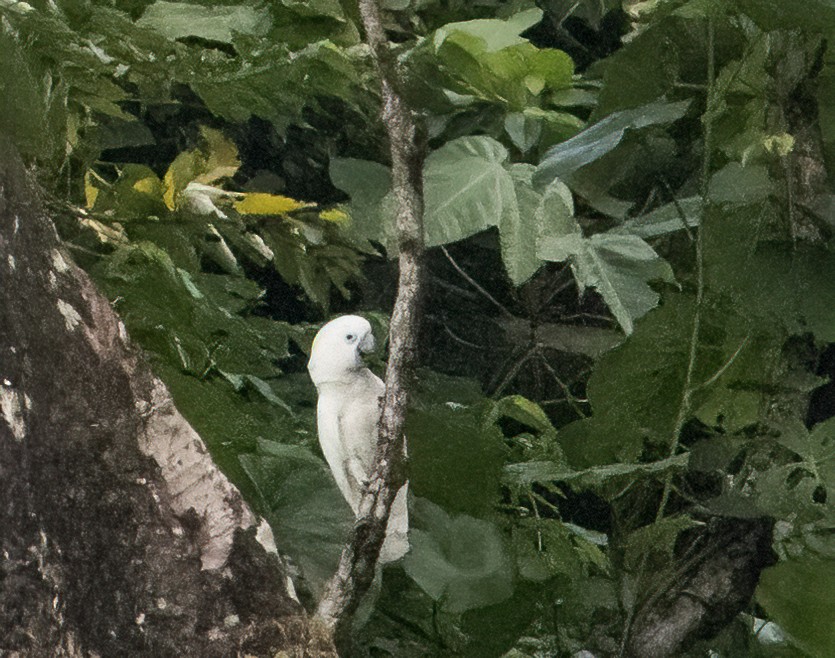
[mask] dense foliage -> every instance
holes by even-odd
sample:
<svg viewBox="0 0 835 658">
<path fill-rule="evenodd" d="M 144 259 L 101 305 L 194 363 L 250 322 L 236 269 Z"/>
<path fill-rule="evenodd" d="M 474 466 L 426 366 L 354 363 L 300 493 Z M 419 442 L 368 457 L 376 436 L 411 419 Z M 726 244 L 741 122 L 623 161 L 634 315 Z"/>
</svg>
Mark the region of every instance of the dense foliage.
<svg viewBox="0 0 835 658">
<path fill-rule="evenodd" d="M 692 532 L 722 518 L 772 518 L 775 562 L 760 579 L 754 603 L 691 655 L 834 656 L 835 422 L 826 406 L 835 323 L 835 254 L 828 172 L 835 163 L 835 69 L 826 41 L 835 35 L 835 9 L 825 0 L 579 0 L 383 0 L 389 35 L 430 146 L 424 173 L 432 293 L 426 304 L 424 365 L 408 427 L 414 546 L 402 564 L 389 567 L 357 638 L 369 655 L 551 656 L 585 650 L 617 656 L 639 608 L 676 583 L 700 549 Z M 223 469 L 270 521 L 311 605 L 335 566 L 351 517 L 319 453 L 314 424 L 315 393 L 303 368 L 312 333 L 332 312 L 361 311 L 383 336 L 393 287 L 392 193 L 374 73 L 351 0 L 191 0 L 0 0 L 0 127 L 36 165 L 67 246 L 96 279 Z"/>
</svg>

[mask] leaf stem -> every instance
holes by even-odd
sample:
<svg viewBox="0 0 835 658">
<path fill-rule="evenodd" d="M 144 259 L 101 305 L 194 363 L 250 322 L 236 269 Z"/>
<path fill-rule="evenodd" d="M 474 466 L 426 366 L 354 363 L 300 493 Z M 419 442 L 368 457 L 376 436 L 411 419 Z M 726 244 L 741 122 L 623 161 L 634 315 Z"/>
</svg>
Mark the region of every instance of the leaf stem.
<svg viewBox="0 0 835 658">
<path fill-rule="evenodd" d="M 711 156 L 713 137 L 713 113 L 716 107 L 715 62 L 715 27 L 712 19 L 708 19 L 707 70 L 707 98 L 704 116 L 704 148 L 701 176 L 701 218 L 696 235 L 696 272 L 697 286 L 688 359 L 682 391 L 682 395 L 671 438 L 669 457 L 674 456 L 679 449 L 681 433 L 692 406 L 692 397 L 696 389 L 693 385 L 701 327 L 701 314 L 703 303 L 705 286 L 704 267 L 704 242 L 705 216 L 708 203 L 708 191 L 710 178 Z M 663 518 L 672 488 L 672 472 L 665 477 L 661 500 L 656 516 L 656 522 Z"/>
<path fill-rule="evenodd" d="M 687 367 L 683 384 L 681 400 L 672 433 L 668 457 L 674 457 L 679 448 L 681 433 L 692 407 L 692 395 L 697 389 L 693 387 L 694 376 L 701 330 L 701 313 L 705 290 L 704 271 L 704 239 L 705 213 L 708 203 L 708 194 L 713 136 L 713 114 L 716 102 L 715 42 L 715 29 L 713 21 L 710 17 L 707 23 L 707 96 L 705 112 L 703 116 L 704 132 L 704 150 L 701 171 L 700 191 L 701 195 L 701 217 L 697 230 L 695 243 L 696 249 L 696 275 L 697 285 Z M 625 622 L 618 655 L 622 658 L 626 653 L 638 607 L 637 600 L 629 609 Z M 659 522 L 664 516 L 672 488 L 673 473 L 669 472 L 665 477 L 661 499 L 655 518 L 655 523 Z M 635 582 L 636 589 L 640 586 L 645 574 L 648 554 L 644 553 Z"/>
</svg>

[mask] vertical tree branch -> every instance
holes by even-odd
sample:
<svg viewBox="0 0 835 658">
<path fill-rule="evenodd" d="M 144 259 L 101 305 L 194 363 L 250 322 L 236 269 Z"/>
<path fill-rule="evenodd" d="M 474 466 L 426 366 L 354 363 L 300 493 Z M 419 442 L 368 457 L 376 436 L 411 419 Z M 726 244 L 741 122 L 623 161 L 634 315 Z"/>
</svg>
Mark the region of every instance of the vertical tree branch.
<svg viewBox="0 0 835 658">
<path fill-rule="evenodd" d="M 423 151 L 414 119 L 400 92 L 400 83 L 396 62 L 390 53 L 377 0 L 359 0 L 358 4 L 366 36 L 381 82 L 383 104 L 381 115 L 389 140 L 392 165 L 393 190 L 397 203 L 397 227 L 399 250 L 399 273 L 398 292 L 391 319 L 389 359 L 386 374 L 386 388 L 380 422 L 375 469 L 361 501 L 357 520 L 350 538 L 343 551 L 337 571 L 319 606 L 319 615 L 333 628 L 336 643 L 344 648 L 348 641 L 352 616 L 373 581 L 376 563 L 384 539 L 391 506 L 398 491 L 405 482 L 405 459 L 403 430 L 408 399 L 408 385 L 414 364 L 419 323 L 418 309 L 423 277 L 423 200 L 422 177 Z"/>
<path fill-rule="evenodd" d="M 692 396 L 698 388 L 693 385 L 701 333 L 701 316 L 705 289 L 704 274 L 704 231 L 708 202 L 708 188 L 710 179 L 711 153 L 713 146 L 713 122 L 716 109 L 715 28 L 712 19 L 708 19 L 707 28 L 707 92 L 706 107 L 703 117 L 704 135 L 703 139 L 704 147 L 701 172 L 700 189 L 701 198 L 700 211 L 701 217 L 695 242 L 696 254 L 696 280 L 697 286 L 694 304 L 693 318 L 688 358 L 682 389 L 681 399 L 673 428 L 668 454 L 671 458 L 677 453 L 680 445 L 681 433 L 692 409 Z M 620 642 L 619 656 L 627 655 L 640 605 L 636 603 L 628 609 Z M 673 474 L 669 473 L 665 476 L 659 505 L 654 522 L 659 523 L 664 517 L 672 490 Z M 640 587 L 646 574 L 648 553 L 644 553 L 637 571 L 636 584 Z"/>
</svg>

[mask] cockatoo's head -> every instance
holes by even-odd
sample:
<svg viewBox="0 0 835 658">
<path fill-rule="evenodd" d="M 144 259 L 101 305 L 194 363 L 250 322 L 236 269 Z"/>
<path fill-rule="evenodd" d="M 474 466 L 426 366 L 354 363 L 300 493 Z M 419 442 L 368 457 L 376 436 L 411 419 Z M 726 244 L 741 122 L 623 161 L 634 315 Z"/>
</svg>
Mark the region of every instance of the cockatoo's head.
<svg viewBox="0 0 835 658">
<path fill-rule="evenodd" d="M 346 315 L 333 320 L 321 328 L 314 339 L 308 364 L 308 371 L 313 382 L 317 387 L 324 383 L 345 381 L 349 381 L 354 371 L 364 367 L 360 354 L 374 351 L 375 344 L 371 324 L 364 318 L 353 315 Z"/>
</svg>

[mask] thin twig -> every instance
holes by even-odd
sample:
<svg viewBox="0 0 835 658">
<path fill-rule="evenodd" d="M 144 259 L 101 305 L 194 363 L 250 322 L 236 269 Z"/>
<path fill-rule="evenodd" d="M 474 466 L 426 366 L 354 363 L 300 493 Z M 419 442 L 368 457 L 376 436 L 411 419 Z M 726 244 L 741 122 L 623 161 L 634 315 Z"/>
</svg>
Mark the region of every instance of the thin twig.
<svg viewBox="0 0 835 658">
<path fill-rule="evenodd" d="M 466 340 L 455 334 L 445 323 L 441 323 L 446 334 L 452 339 L 456 342 L 464 346 L 474 349 L 479 350 L 486 350 L 488 346 L 476 344 Z"/>
<path fill-rule="evenodd" d="M 715 374 L 701 384 L 696 386 L 694 390 L 701 390 L 715 383 L 727 370 L 733 363 L 747 344 L 750 338 L 750 334 L 744 338 L 744 339 L 740 345 L 723 366 L 718 369 Z"/>
<path fill-rule="evenodd" d="M 515 318 L 514 315 L 462 269 L 449 253 L 445 246 L 441 246 L 441 250 L 453 267 L 470 285 L 495 306 L 506 316 L 510 318 Z"/>
<path fill-rule="evenodd" d="M 546 370 L 551 376 L 561 389 L 566 397 L 567 402 L 580 418 L 585 418 L 588 416 L 579 405 L 578 400 L 571 392 L 569 387 L 564 383 L 555 370 L 548 361 L 547 357 L 537 345 L 536 350 L 541 362 Z"/>
<path fill-rule="evenodd" d="M 610 324 L 614 323 L 614 318 L 606 315 L 589 313 L 577 313 L 570 315 L 561 317 L 560 320 L 563 322 L 579 319 L 587 319 L 604 321 Z"/>
<path fill-rule="evenodd" d="M 694 243 L 694 237 L 687 220 L 687 218 L 677 196 L 670 186 L 666 179 L 662 178 L 661 179 L 662 184 L 669 195 L 673 204 L 682 223 L 684 230 L 687 235 L 690 242 Z"/>
<path fill-rule="evenodd" d="M 581 0 L 577 0 L 558 21 L 557 24 L 558 27 L 562 27 L 564 21 L 568 19 L 576 10 L 581 4 Z"/>
<path fill-rule="evenodd" d="M 550 304 L 553 299 L 560 293 L 574 283 L 574 278 L 569 278 L 549 294 L 548 298 L 537 307 L 537 313 Z M 571 272 L 570 266 L 564 266 L 559 272 L 556 278 L 557 281 L 564 276 L 566 272 Z"/>
<path fill-rule="evenodd" d="M 639 211 L 638 210 L 637 216 L 644 215 L 648 209 L 655 200 L 658 193 L 656 186 L 653 186 L 645 201 Z M 646 146 L 645 142 L 642 139 L 641 144 L 642 150 L 646 151 L 650 150 Z"/>
<path fill-rule="evenodd" d="M 669 452 L 670 457 L 674 456 L 679 446 L 681 432 L 691 410 L 692 396 L 695 391 L 693 384 L 701 327 L 701 313 L 705 288 L 704 265 L 704 231 L 708 189 L 710 173 L 713 130 L 713 114 L 716 106 L 714 36 L 714 22 L 708 19 L 708 95 L 705 113 L 704 153 L 701 176 L 701 195 L 702 217 L 696 239 L 696 265 L 697 287 L 688 360 L 682 391 L 682 397 L 672 434 Z M 667 473 L 661 500 L 656 516 L 656 521 L 663 518 L 672 485 L 672 473 Z"/>
<path fill-rule="evenodd" d="M 493 393 L 492 397 L 498 398 L 504 390 L 514 379 L 523 365 L 535 355 L 537 348 L 535 347 L 530 349 L 523 355 L 521 359 L 514 364 L 500 384 Z"/>
</svg>

